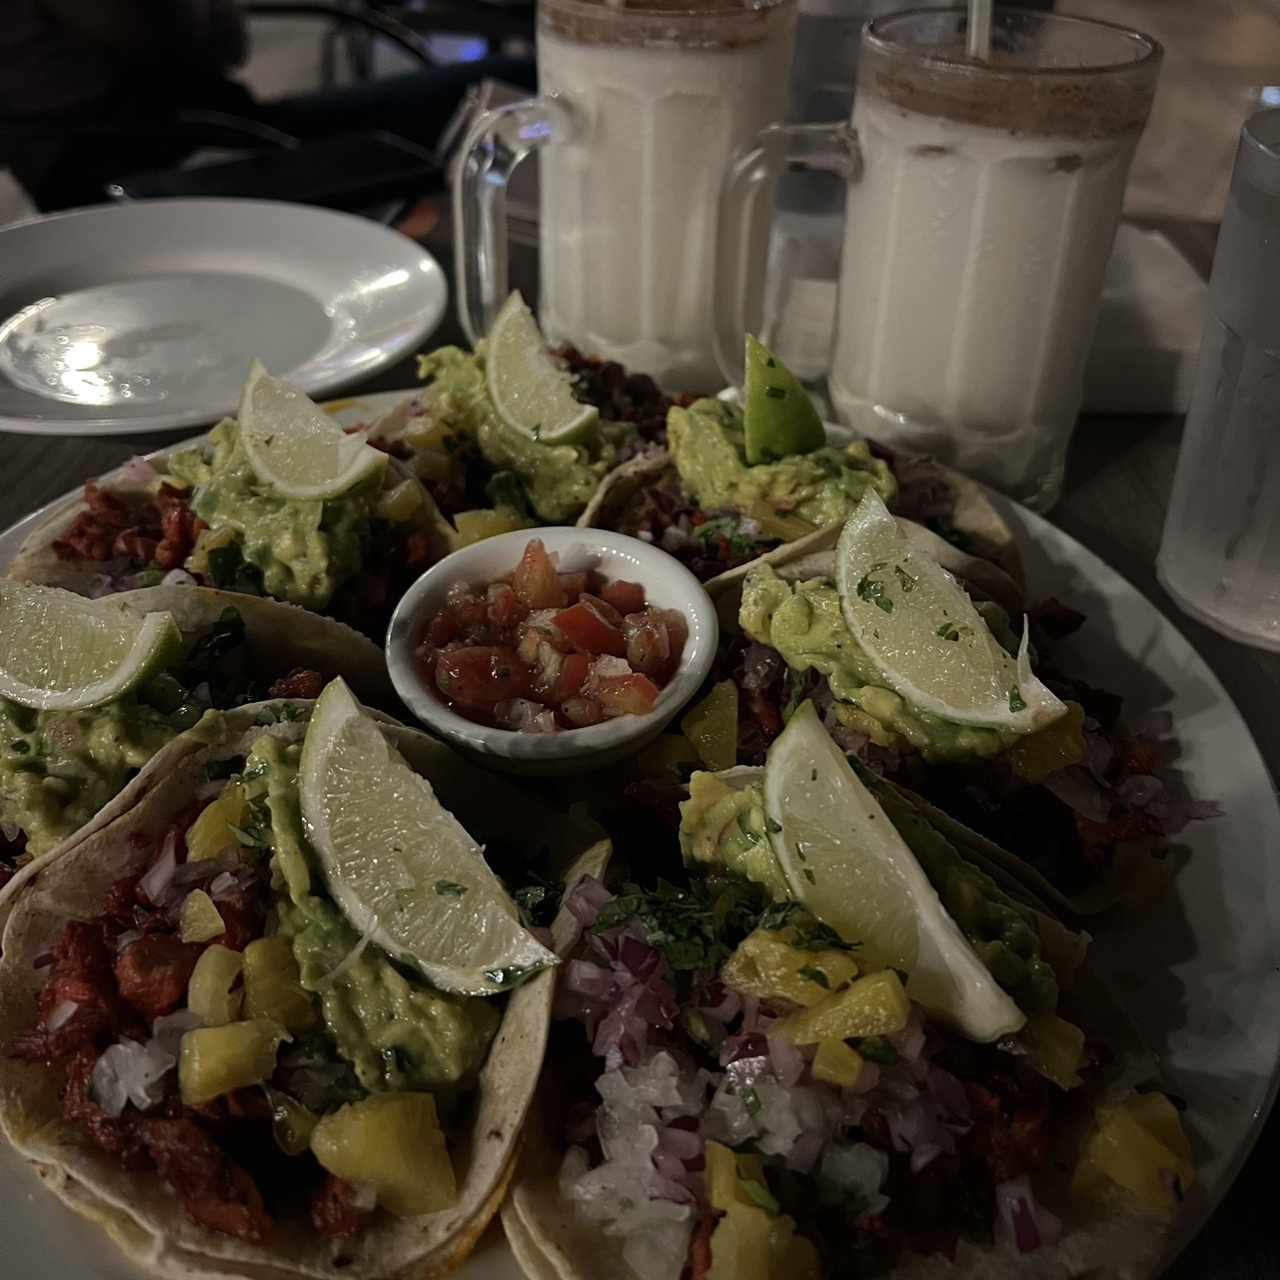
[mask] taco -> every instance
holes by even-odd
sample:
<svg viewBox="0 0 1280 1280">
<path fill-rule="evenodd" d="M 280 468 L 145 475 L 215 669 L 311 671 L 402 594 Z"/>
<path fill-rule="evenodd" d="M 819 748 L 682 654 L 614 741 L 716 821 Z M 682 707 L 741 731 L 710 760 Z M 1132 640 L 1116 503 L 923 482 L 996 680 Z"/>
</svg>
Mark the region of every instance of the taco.
<svg viewBox="0 0 1280 1280">
<path fill-rule="evenodd" d="M 211 708 L 224 709 L 270 697 L 315 697 L 332 676 L 345 676 L 363 699 L 380 706 L 396 705 L 380 648 L 343 623 L 280 602 L 191 586 L 167 586 L 120 593 L 98 605 L 110 617 L 120 609 L 139 616 L 168 612 L 181 632 L 182 644 L 141 685 L 103 704 L 72 710 L 39 710 L 0 698 L 0 884 L 26 860 L 61 846 L 89 824 L 110 822 L 132 803 L 130 782 L 147 761 Z"/>
<path fill-rule="evenodd" d="M 892 526 L 885 511 L 870 515 L 870 496 L 820 551 L 784 548 L 710 584 L 721 616 L 723 641 L 718 674 L 736 690 L 738 760 L 757 764 L 793 706 L 808 696 L 820 705 L 828 728 L 846 750 L 893 781 L 902 782 L 1006 850 L 1011 869 L 1060 910 L 1095 911 L 1159 891 L 1177 863 L 1165 856 L 1165 841 L 1193 818 L 1212 815 L 1216 807 L 1192 802 L 1167 766 L 1168 747 L 1120 720 L 1120 699 L 1066 674 L 1054 656 L 1057 641 L 1084 619 L 1052 601 L 1028 611 L 1016 584 L 995 565 L 936 542 L 932 534 L 899 518 L 893 554 L 876 552 L 875 563 L 845 574 L 835 543 L 848 537 L 851 553 Z M 934 673 L 982 666 L 1008 674 L 987 711 L 953 708 L 868 650 L 868 633 L 856 634 L 850 616 L 861 611 L 873 633 L 913 616 L 919 625 L 908 647 L 931 658 Z M 965 590 L 926 607 L 911 558 L 940 563 Z"/>
<path fill-rule="evenodd" d="M 606 477 L 577 522 L 586 526 L 610 528 L 660 545 L 687 565 L 701 580 L 711 583 L 769 553 L 799 546 L 821 550 L 865 491 L 872 488 L 894 510 L 932 537 L 940 552 L 973 564 L 985 560 L 1017 589 L 1021 583 L 1020 557 L 1009 528 L 981 486 L 928 460 L 893 456 L 869 441 L 831 444 L 752 465 L 745 462 L 743 410 L 731 401 L 704 399 L 669 411 L 665 449 L 652 450 L 618 467 Z"/>
<path fill-rule="evenodd" d="M 82 499 L 53 513 L 26 538 L 8 572 L 13 579 L 60 586 L 91 596 L 175 582 L 270 597 L 337 618 L 380 640 L 390 613 L 404 588 L 449 549 L 446 527 L 429 495 L 403 464 L 390 457 L 344 492 L 329 498 L 291 498 L 259 474 L 247 451 L 238 419 L 226 418 L 189 448 L 149 459 L 138 458 L 86 485 Z M 300 392 L 291 393 L 299 412 L 322 418 Z"/>
<path fill-rule="evenodd" d="M 133 805 L 56 857 L 31 864 L 4 893 L 0 1001 L 0 1128 L 56 1195 L 104 1228 L 135 1263 L 159 1276 L 417 1276 L 442 1274 L 465 1257 L 498 1207 L 511 1171 L 546 1038 L 554 957 L 518 924 L 515 906 L 427 780 L 440 770 L 454 788 L 469 768 L 428 737 L 361 712 L 338 681 L 315 703 L 267 702 L 212 717 L 167 748 L 140 777 Z M 366 858 L 396 869 L 402 920 L 367 923 L 353 911 Z M 372 775 L 381 823 L 342 827 L 345 810 L 328 811 L 346 768 Z M 483 829 L 494 783 L 471 773 L 465 788 Z M 308 761 L 332 742 L 335 722 L 346 744 L 333 767 Z M 420 833 L 416 853 L 394 844 L 403 821 Z M 469 967 L 492 959 L 504 972 L 473 976 Z"/>
<path fill-rule="evenodd" d="M 488 345 L 482 340 L 471 354 L 457 347 L 445 347 L 419 358 L 419 375 L 428 385 L 367 426 L 368 440 L 404 462 L 418 476 L 452 526 L 455 546 L 534 524 L 571 524 L 593 499 L 605 477 L 629 459 L 657 447 L 665 438 L 667 409 L 682 401 L 664 395 L 649 376 L 627 373 L 620 364 L 592 359 L 569 347 L 551 353 L 570 378 L 574 397 L 597 410 L 597 416 L 573 441 L 554 443 L 536 440 L 504 422 L 491 399 L 487 384 Z"/>
<path fill-rule="evenodd" d="M 531 1280 L 679 1280 L 829 1280 L 849 1276 L 1152 1276 L 1193 1171 L 1177 1108 L 1154 1084 L 1150 1057 L 1081 970 L 1084 942 L 989 876 L 902 791 L 880 805 L 806 706 L 765 768 L 694 775 L 678 833 L 685 869 L 664 879 L 637 865 L 630 883 L 583 878 L 566 898 L 579 932 L 567 938 L 544 1079 L 522 1161 L 503 1215 L 512 1248 Z"/>
</svg>

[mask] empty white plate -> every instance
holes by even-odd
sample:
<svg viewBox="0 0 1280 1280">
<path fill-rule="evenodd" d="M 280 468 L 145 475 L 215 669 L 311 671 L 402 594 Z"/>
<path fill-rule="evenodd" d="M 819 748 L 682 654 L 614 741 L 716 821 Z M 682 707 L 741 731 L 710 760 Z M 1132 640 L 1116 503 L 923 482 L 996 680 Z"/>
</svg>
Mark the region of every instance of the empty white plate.
<svg viewBox="0 0 1280 1280">
<path fill-rule="evenodd" d="M 53 435 L 126 434 L 201 425 L 233 411 L 252 358 L 314 396 L 348 386 L 405 356 L 436 327 L 444 311 L 448 288 L 436 259 L 408 238 L 364 218 L 303 205 L 267 201 L 195 199 L 104 205 L 35 219 L 0 230 L 0 430 Z"/>
</svg>

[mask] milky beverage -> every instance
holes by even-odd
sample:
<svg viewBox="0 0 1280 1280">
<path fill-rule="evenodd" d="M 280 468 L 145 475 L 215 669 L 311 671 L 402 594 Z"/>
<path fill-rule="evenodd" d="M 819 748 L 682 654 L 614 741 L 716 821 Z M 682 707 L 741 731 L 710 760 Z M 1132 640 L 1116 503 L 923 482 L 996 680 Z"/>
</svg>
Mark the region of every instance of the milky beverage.
<svg viewBox="0 0 1280 1280">
<path fill-rule="evenodd" d="M 794 17 L 789 4 L 747 13 L 740 3 L 725 5 L 719 16 L 705 0 L 701 7 L 714 11 L 692 35 L 673 20 L 670 31 L 653 33 L 653 14 L 640 12 L 651 34 L 639 38 L 587 22 L 548 22 L 545 5 L 537 41 L 541 90 L 567 100 L 573 122 L 569 139 L 541 150 L 541 266 L 540 321 L 548 336 L 648 373 L 669 389 L 714 390 L 721 382 L 711 346 L 717 204 L 720 182 L 733 150 L 783 113 Z"/>
<path fill-rule="evenodd" d="M 1054 97 L 1034 92 L 1029 78 L 955 90 L 885 64 L 868 49 L 853 115 L 862 164 L 849 188 L 839 309 L 831 377 L 832 398 L 843 420 L 892 445 L 931 453 L 1039 507 L 1055 499 L 1069 437 L 1081 399 L 1083 374 L 1130 163 L 1150 97 L 1124 87 L 1067 85 Z"/>
</svg>

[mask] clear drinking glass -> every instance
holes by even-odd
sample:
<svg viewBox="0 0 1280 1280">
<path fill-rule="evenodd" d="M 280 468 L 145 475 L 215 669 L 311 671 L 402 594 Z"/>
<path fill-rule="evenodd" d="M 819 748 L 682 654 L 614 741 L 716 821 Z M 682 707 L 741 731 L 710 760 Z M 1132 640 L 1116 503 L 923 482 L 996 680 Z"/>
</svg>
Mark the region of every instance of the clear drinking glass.
<svg viewBox="0 0 1280 1280">
<path fill-rule="evenodd" d="M 1244 642 L 1280 651 L 1280 108 L 1255 114 L 1243 127 L 1214 262 L 1195 390 L 1187 419 L 1157 565 L 1158 578 L 1182 609 L 1206 625 Z"/>
<path fill-rule="evenodd" d="M 992 58 L 978 63 L 965 54 L 966 10 L 910 10 L 873 20 L 865 26 L 852 124 L 770 126 L 734 160 L 721 194 L 720 262 L 728 280 L 717 283 L 717 350 L 726 376 L 736 381 L 741 372 L 741 332 L 754 321 L 733 283 L 749 256 L 742 246 L 754 238 L 759 191 L 785 165 L 842 170 L 848 186 L 837 322 L 829 379 L 831 397 L 842 420 L 885 443 L 935 456 L 1043 510 L 1059 495 L 1066 449 L 1082 397 L 1083 374 L 1132 154 L 1149 112 L 1162 52 L 1150 38 L 1106 23 L 1002 8 L 994 17 Z"/>
<path fill-rule="evenodd" d="M 541 97 L 493 111 L 478 119 L 464 144 L 454 188 L 459 304 L 464 327 L 473 341 L 487 331 L 508 290 L 503 206 L 507 179 L 517 162 L 540 151 L 540 320 L 547 337 L 647 372 L 668 388 L 711 391 L 721 384 L 712 345 L 716 211 L 721 178 L 734 150 L 785 109 L 796 0 L 657 0 L 539 0 L 538 57 Z"/>
</svg>

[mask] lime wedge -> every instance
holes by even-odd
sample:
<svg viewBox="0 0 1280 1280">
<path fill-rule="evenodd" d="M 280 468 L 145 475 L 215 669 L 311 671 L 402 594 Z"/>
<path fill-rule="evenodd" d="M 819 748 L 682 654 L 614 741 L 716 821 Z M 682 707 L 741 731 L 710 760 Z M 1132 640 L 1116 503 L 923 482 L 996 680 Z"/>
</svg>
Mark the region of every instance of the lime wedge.
<svg viewBox="0 0 1280 1280">
<path fill-rule="evenodd" d="M 90 600 L 63 589 L 0 581 L 0 696 L 22 705 L 45 710 L 75 710 L 98 706 L 121 697 L 174 659 L 180 651 L 183 637 L 169 612 L 153 612 L 144 616 L 108 599 Z"/>
<path fill-rule="evenodd" d="M 497 316 L 489 336 L 487 352 L 487 389 L 498 413 L 507 426 L 543 443 L 563 443 L 579 438 L 599 418 L 596 407 L 581 403 L 573 395 L 571 377 L 550 356 L 541 330 L 518 290 L 511 294 Z"/>
<path fill-rule="evenodd" d="M 807 392 L 795 376 L 757 339 L 748 333 L 745 340 L 745 375 L 743 400 L 746 461 L 752 465 L 812 451 L 823 446 L 826 440 L 822 419 Z"/>
<path fill-rule="evenodd" d="M 488 995 L 502 991 L 557 959 L 520 925 L 517 910 L 465 828 L 440 804 L 429 781 L 411 769 L 372 718 L 363 712 L 342 679 L 330 682 L 315 705 L 304 742 L 299 773 L 301 808 L 307 834 L 320 860 L 333 898 L 355 929 L 393 957 L 417 968 L 436 988 L 461 994 Z"/>
<path fill-rule="evenodd" d="M 835 572 L 844 617 L 856 640 L 888 686 L 918 710 L 951 722 L 984 726 L 1022 734 L 1037 730 L 1066 712 L 1066 706 L 1031 671 L 1026 628 L 1016 662 L 999 643 L 961 585 L 929 555 L 907 537 L 874 491 L 867 491 L 846 522 L 836 548 Z"/>
<path fill-rule="evenodd" d="M 251 465 L 258 478 L 286 497 L 298 499 L 324 499 L 338 496 L 386 466 L 386 455 L 368 444 L 360 434 L 348 434 L 302 392 L 268 374 L 260 362 L 254 361 L 242 392 L 238 418 L 242 440 Z"/>
<path fill-rule="evenodd" d="M 1020 1029 L 1026 1018 L 994 979 L 945 908 L 910 849 L 820 723 L 811 702 L 796 711 L 768 753 L 765 775 L 765 799 L 774 849 L 793 896 L 850 943 L 859 943 L 859 959 L 871 968 L 892 967 L 908 973 L 907 993 L 931 1014 L 975 1040 L 987 1043 Z"/>
</svg>

